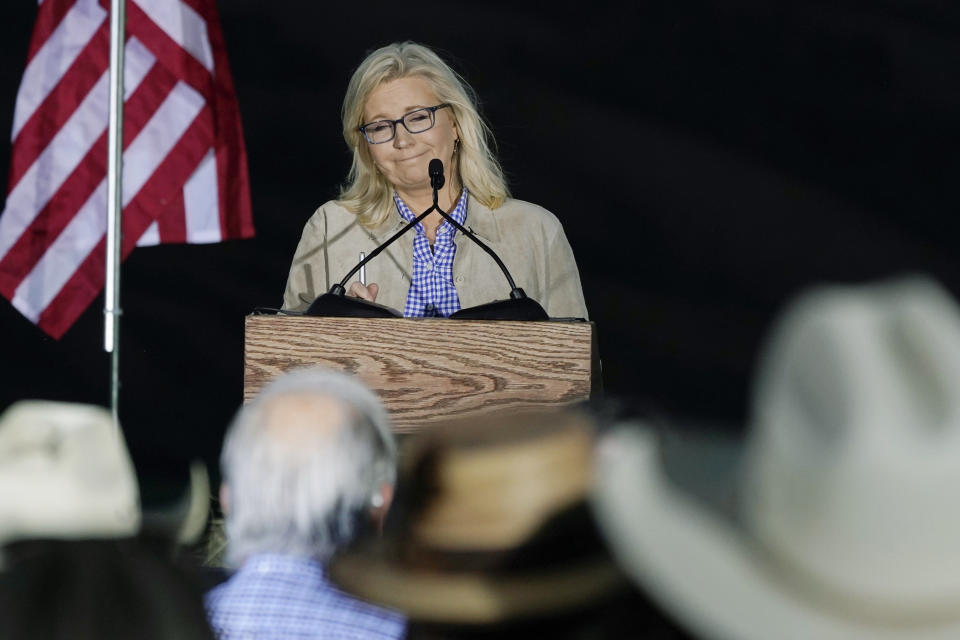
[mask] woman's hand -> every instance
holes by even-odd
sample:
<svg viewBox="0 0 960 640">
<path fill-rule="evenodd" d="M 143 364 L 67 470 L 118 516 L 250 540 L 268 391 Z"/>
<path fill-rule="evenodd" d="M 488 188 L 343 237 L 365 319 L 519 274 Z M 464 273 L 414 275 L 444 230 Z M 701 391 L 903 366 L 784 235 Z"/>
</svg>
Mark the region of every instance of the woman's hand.
<svg viewBox="0 0 960 640">
<path fill-rule="evenodd" d="M 371 283 L 365 286 L 358 281 L 354 281 L 349 287 L 348 294 L 374 303 L 380 287 L 375 283 Z"/>
</svg>

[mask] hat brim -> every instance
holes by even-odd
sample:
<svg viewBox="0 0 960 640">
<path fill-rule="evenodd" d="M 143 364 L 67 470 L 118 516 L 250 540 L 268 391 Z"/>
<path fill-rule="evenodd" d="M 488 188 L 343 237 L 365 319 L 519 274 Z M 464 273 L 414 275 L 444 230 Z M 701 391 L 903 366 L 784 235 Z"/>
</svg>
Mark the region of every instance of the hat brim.
<svg viewBox="0 0 960 640">
<path fill-rule="evenodd" d="M 173 542 L 178 545 L 189 545 L 196 544 L 205 532 L 210 513 L 210 502 L 211 490 L 208 470 L 201 460 L 193 460 L 189 467 L 189 481 L 182 494 L 173 504 L 160 507 L 143 508 L 142 532 L 148 535 Z"/>
<path fill-rule="evenodd" d="M 457 573 L 427 570 L 398 564 L 378 549 L 367 548 L 344 554 L 334 559 L 329 569 L 331 577 L 341 587 L 365 600 L 403 612 L 412 620 L 438 623 L 470 625 L 486 624 L 564 611 L 594 602 L 625 582 L 623 575 L 611 561 L 606 558 L 520 575 L 502 575 L 478 573 Z"/>
<path fill-rule="evenodd" d="M 701 638 L 729 640 L 784 640 L 943 639 L 960 637 L 960 621 L 894 627 L 865 619 L 848 617 L 812 597 L 808 597 L 764 561 L 756 546 L 733 524 L 703 508 L 669 482 L 660 463 L 655 433 L 634 428 L 621 428 L 608 435 L 601 448 L 597 482 L 593 502 L 599 523 L 622 567 L 662 609 Z"/>
</svg>

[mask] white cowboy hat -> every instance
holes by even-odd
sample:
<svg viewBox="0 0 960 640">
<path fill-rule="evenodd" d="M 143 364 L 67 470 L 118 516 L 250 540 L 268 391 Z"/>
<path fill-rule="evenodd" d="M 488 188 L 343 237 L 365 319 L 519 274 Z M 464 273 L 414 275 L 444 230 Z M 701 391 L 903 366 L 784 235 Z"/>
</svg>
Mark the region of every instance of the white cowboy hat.
<svg viewBox="0 0 960 640">
<path fill-rule="evenodd" d="M 0 545 L 19 539 L 67 539 L 132 536 L 138 531 L 141 517 L 138 488 L 133 466 L 121 435 L 108 411 L 97 406 L 45 401 L 23 401 L 13 404 L 0 418 Z"/>
<path fill-rule="evenodd" d="M 960 637 L 960 311 L 948 295 L 930 280 L 912 279 L 870 286 L 824 288 L 807 294 L 789 308 L 774 332 L 761 361 L 754 394 L 753 420 L 737 473 L 712 479 L 699 499 L 681 487 L 700 463 L 716 464 L 702 454 L 720 450 L 709 445 L 697 455 L 669 455 L 674 465 L 665 465 L 663 444 L 651 430 L 624 428 L 613 431 L 600 448 L 594 509 L 622 567 L 675 619 L 702 638 L 730 640 L 768 640 L 927 639 Z M 725 515 L 720 500 L 703 500 L 704 493 L 720 494 L 725 480 L 730 484 L 736 513 Z"/>
</svg>

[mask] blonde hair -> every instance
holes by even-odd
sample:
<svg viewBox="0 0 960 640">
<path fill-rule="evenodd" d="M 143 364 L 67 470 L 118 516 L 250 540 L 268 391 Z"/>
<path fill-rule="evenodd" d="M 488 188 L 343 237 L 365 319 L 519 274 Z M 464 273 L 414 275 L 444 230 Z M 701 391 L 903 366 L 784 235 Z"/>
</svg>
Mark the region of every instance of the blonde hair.
<svg viewBox="0 0 960 640">
<path fill-rule="evenodd" d="M 358 128 L 362 123 L 364 106 L 371 92 L 386 81 L 415 76 L 426 79 L 440 102 L 450 104 L 458 130 L 460 143 L 453 164 L 462 185 L 468 189 L 472 197 L 491 209 L 499 207 L 509 195 L 502 169 L 491 148 L 494 143 L 491 130 L 478 113 L 474 90 L 435 53 L 427 47 L 411 42 L 403 42 L 385 46 L 370 53 L 356 70 L 349 83 L 342 110 L 343 135 L 353 154 L 352 165 L 339 196 L 339 203 L 357 216 L 361 225 L 367 228 L 376 227 L 387 219 L 393 206 L 393 185 L 376 170 L 367 142 Z"/>
</svg>

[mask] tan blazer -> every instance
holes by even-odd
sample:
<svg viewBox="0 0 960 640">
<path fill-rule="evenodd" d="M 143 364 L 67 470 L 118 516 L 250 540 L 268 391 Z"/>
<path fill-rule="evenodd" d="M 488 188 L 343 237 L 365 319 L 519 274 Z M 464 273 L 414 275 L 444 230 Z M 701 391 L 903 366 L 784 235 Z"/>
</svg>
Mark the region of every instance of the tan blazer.
<svg viewBox="0 0 960 640">
<path fill-rule="evenodd" d="M 575 259 L 560 223 L 553 214 L 539 206 L 519 200 L 508 200 L 494 212 L 471 197 L 465 225 L 501 257 L 518 286 L 544 307 L 550 317 L 588 318 Z M 326 292 L 359 261 L 359 251 L 368 254 L 405 224 L 397 213 L 372 231 L 358 225 L 356 217 L 333 200 L 317 209 L 306 224 L 292 263 L 284 295 L 283 309 L 304 310 L 320 295 Z M 463 308 L 509 297 L 509 285 L 493 259 L 462 233 L 455 237 L 457 247 L 453 268 L 454 282 Z M 379 284 L 378 302 L 403 312 L 411 279 L 414 230 L 411 230 L 366 265 L 366 282 Z"/>
</svg>

